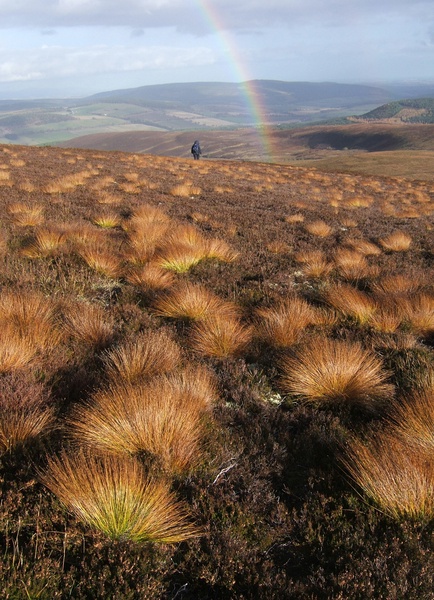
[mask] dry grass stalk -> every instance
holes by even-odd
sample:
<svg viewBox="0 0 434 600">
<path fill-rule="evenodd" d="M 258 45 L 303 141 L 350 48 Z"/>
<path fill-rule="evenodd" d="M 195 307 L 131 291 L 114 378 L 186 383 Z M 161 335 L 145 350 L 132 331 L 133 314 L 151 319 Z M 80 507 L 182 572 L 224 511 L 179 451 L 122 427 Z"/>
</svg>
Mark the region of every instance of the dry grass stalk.
<svg viewBox="0 0 434 600">
<path fill-rule="evenodd" d="M 328 225 L 328 224 L 321 220 L 316 220 L 305 224 L 305 228 L 307 232 L 315 236 L 320 237 L 325 237 L 330 236 L 333 230 L 332 227 Z"/>
<path fill-rule="evenodd" d="M 13 215 L 13 221 L 15 225 L 23 227 L 34 227 L 42 225 L 44 221 L 43 207 L 39 205 L 27 205 L 20 203 L 15 203 L 8 206 L 9 214 Z"/>
<path fill-rule="evenodd" d="M 63 327 L 65 332 L 71 337 L 93 348 L 97 349 L 106 347 L 113 340 L 114 332 L 114 320 L 101 306 L 84 303 L 70 305 L 65 311 Z"/>
<path fill-rule="evenodd" d="M 358 343 L 353 343 L 325 338 L 319 338 L 302 347 L 293 355 L 282 360 L 282 376 L 281 381 L 283 389 L 290 394 L 299 397 L 306 402 L 312 402 L 317 404 L 341 402 L 359 405 L 371 411 L 376 411 L 380 401 L 391 397 L 393 390 L 393 386 L 387 382 L 388 374 L 383 368 L 382 361 Z"/>
<path fill-rule="evenodd" d="M 2 335 L 0 338 L 0 373 L 7 373 L 18 370 L 23 369 L 31 364 L 37 353 L 37 349 L 30 339 L 19 334 L 13 326 L 9 325 L 2 325 Z"/>
<path fill-rule="evenodd" d="M 233 303 L 222 300 L 212 292 L 203 286 L 186 281 L 178 284 L 177 287 L 158 298 L 154 305 L 154 308 L 157 315 L 171 318 L 200 320 L 213 315 L 232 316 L 236 316 L 239 311 L 238 307 Z"/>
<path fill-rule="evenodd" d="M 0 396 L 0 454 L 8 452 L 34 439 L 44 433 L 48 433 L 54 427 L 54 409 L 48 405 L 48 397 L 42 385 L 29 381 L 21 375 L 13 374 L 1 377 Z"/>
<path fill-rule="evenodd" d="M 297 297 L 293 297 L 283 301 L 272 307 L 262 308 L 257 310 L 256 314 L 258 318 L 256 331 L 259 338 L 263 340 L 268 344 L 274 347 L 288 347 L 294 344 L 299 340 L 304 329 L 310 325 L 316 323 L 316 314 L 314 309 L 309 303 L 302 299 Z"/>
<path fill-rule="evenodd" d="M 292 215 L 288 215 L 285 217 L 285 221 L 288 223 L 299 223 L 304 222 L 305 216 L 299 213 L 296 213 Z"/>
<path fill-rule="evenodd" d="M 405 314 L 396 303 L 388 298 L 382 298 L 376 297 L 378 307 L 376 311 L 374 311 L 369 320 L 369 324 L 378 331 L 385 333 L 392 333 L 396 332 L 403 322 L 405 317 Z"/>
<path fill-rule="evenodd" d="M 416 448 L 407 446 L 401 439 L 388 432 L 371 436 L 365 443 L 358 439 L 353 439 L 346 451 L 342 461 L 353 480 L 377 505 L 381 511 L 395 519 L 430 520 L 434 515 L 434 466 L 431 458 Z"/>
<path fill-rule="evenodd" d="M 193 247 L 189 244 L 172 243 L 167 245 L 155 254 L 155 263 L 162 268 L 178 273 L 186 273 L 194 266 L 207 257 L 207 249 L 203 246 Z"/>
<path fill-rule="evenodd" d="M 330 287 L 325 293 L 324 297 L 326 302 L 344 315 L 352 318 L 361 324 L 368 322 L 377 309 L 377 304 L 374 299 L 367 294 L 350 285 L 344 284 L 338 284 Z"/>
<path fill-rule="evenodd" d="M 203 417 L 208 408 L 197 402 L 197 396 L 186 393 L 186 385 L 175 385 L 173 380 L 166 376 L 153 379 L 148 385 L 117 384 L 96 393 L 87 404 L 77 407 L 71 416 L 69 423 L 73 437 L 86 446 L 103 452 L 133 455 L 139 453 L 147 453 L 154 457 L 165 470 L 171 473 L 178 473 L 189 469 L 201 459 L 201 442 L 203 434 Z M 194 372 L 190 371 L 187 376 L 192 378 L 190 388 L 195 389 Z"/>
<path fill-rule="evenodd" d="M 142 379 L 148 379 L 156 375 L 165 373 L 173 370 L 179 366 L 181 361 L 181 349 L 165 331 L 144 331 L 132 339 L 128 339 L 122 344 L 107 352 L 104 360 L 107 376 L 113 381 L 123 380 L 132 383 Z"/>
<path fill-rule="evenodd" d="M 398 252 L 407 251 L 410 246 L 412 241 L 411 236 L 406 233 L 402 231 L 396 231 L 386 237 L 379 240 L 380 245 L 386 250 L 393 252 Z"/>
<path fill-rule="evenodd" d="M 232 356 L 239 356 L 246 350 L 252 339 L 253 335 L 253 331 L 252 327 L 245 325 L 237 318 L 233 316 L 217 313 L 214 315 L 208 315 L 202 320 L 194 324 L 190 336 L 190 343 L 193 350 L 200 354 L 211 357 L 218 358 L 226 358 Z"/>
<path fill-rule="evenodd" d="M 95 458 L 81 453 L 73 457 L 63 453 L 59 457 L 49 458 L 46 472 L 41 475 L 41 480 L 77 518 L 91 527 L 101 531 L 111 539 L 139 542 L 153 542 L 174 543 L 196 536 L 199 532 L 188 522 L 185 509 L 178 503 L 165 482 L 153 480 L 145 474 L 140 464 L 135 460 L 112 457 Z"/>
</svg>

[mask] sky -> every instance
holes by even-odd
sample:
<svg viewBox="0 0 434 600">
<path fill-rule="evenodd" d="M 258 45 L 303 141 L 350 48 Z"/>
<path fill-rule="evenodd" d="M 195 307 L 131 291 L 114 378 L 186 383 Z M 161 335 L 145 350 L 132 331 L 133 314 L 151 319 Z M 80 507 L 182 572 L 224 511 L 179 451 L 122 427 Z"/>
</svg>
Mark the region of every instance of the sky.
<svg viewBox="0 0 434 600">
<path fill-rule="evenodd" d="M 434 0 L 0 0 L 0 98 L 81 97 L 98 92 L 165 83 L 207 81 L 239 82 L 254 79 L 274 79 L 286 81 L 325 81 L 343 83 L 434 82 Z"/>
</svg>

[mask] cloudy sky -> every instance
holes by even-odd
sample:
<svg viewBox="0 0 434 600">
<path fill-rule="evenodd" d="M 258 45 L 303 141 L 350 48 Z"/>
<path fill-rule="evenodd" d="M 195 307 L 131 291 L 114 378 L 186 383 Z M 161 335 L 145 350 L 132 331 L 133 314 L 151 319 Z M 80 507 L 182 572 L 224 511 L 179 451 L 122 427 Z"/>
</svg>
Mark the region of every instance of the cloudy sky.
<svg viewBox="0 0 434 600">
<path fill-rule="evenodd" d="M 406 81 L 434 82 L 434 0 L 0 0 L 0 99 L 14 97 L 59 97 L 82 96 L 101 91 L 161 83 L 199 81 L 243 81 L 249 79 L 276 79 L 288 81 L 325 81 L 367 83 Z"/>
</svg>

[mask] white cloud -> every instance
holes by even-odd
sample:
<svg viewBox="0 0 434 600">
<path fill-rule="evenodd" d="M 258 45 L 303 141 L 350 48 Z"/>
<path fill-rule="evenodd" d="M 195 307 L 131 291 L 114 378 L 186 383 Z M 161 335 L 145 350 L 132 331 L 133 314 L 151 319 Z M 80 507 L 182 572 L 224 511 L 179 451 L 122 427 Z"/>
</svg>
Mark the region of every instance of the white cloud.
<svg viewBox="0 0 434 600">
<path fill-rule="evenodd" d="M 212 65 L 215 61 L 215 57 L 209 49 L 200 47 L 190 48 L 160 46 L 140 47 L 131 48 L 124 46 L 108 46 L 104 45 L 81 48 L 77 49 L 46 45 L 31 52 L 13 53 L 0 49 L 0 83 L 8 82 L 38 80 L 55 76 L 59 78 L 67 77 L 82 76 L 105 73 L 117 73 L 157 69 L 161 71 L 189 67 L 200 67 L 206 65 Z"/>
</svg>

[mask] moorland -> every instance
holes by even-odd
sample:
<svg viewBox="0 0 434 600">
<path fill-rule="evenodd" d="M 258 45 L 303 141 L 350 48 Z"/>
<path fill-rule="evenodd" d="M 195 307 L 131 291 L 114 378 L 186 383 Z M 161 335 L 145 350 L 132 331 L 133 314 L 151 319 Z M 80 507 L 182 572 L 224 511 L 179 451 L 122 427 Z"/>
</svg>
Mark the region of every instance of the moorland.
<svg viewBox="0 0 434 600">
<path fill-rule="evenodd" d="M 326 171 L 306 166 L 238 160 L 200 160 L 118 151 L 4 145 L 0 147 L 1 254 L 0 287 L 0 477 L 1 588 L 4 599 L 273 599 L 277 598 L 346 599 L 434 598 L 434 268 L 433 232 L 434 188 L 432 177 Z"/>
</svg>

